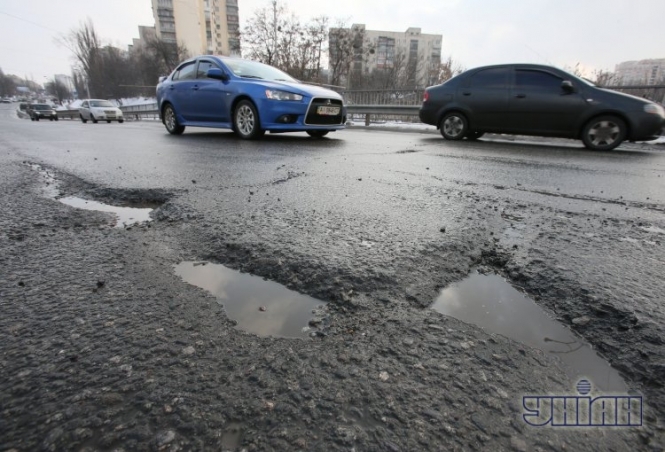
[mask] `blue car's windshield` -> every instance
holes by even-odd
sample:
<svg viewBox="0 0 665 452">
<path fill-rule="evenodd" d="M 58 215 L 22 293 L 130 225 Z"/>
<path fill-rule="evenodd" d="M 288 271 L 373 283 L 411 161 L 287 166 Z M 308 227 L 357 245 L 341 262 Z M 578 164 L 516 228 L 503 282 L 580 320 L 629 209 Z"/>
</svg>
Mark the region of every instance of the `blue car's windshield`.
<svg viewBox="0 0 665 452">
<path fill-rule="evenodd" d="M 273 81 L 281 81 L 296 82 L 298 81 L 285 73 L 275 68 L 265 64 L 247 60 L 229 58 L 225 58 L 221 61 L 237 76 L 240 77 Z"/>
</svg>

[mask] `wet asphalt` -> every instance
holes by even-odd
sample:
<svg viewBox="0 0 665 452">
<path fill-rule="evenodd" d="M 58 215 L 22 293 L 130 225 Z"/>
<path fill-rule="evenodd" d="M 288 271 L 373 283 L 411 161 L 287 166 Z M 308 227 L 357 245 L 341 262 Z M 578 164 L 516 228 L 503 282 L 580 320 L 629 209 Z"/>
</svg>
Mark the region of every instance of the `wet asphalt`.
<svg viewBox="0 0 665 452">
<path fill-rule="evenodd" d="M 444 142 L 439 134 L 347 129 L 316 141 L 303 134 L 268 135 L 259 142 L 240 141 L 227 131 L 196 129 L 174 138 L 156 121 L 90 124 L 66 120 L 36 123 L 16 118 L 12 105 L 0 107 L 0 149 L 3 175 L 0 291 L 4 313 L 0 320 L 2 428 L 6 450 L 310 450 L 562 450 L 573 447 L 588 450 L 662 450 L 665 376 L 665 266 L 665 146 L 629 143 L 610 153 L 587 151 L 576 141 L 491 137 L 474 142 Z M 590 344 L 622 374 L 630 390 L 643 395 L 648 406 L 644 429 L 576 432 L 526 428 L 520 417 L 520 396 L 530 392 L 570 392 L 575 387 L 554 357 L 428 309 L 443 288 L 477 270 L 502 276 Z M 183 261 L 207 261 L 260 276 L 327 303 L 327 314 L 315 313 L 322 330 L 314 337 L 296 340 L 263 338 L 240 332 L 211 295 L 177 279 L 173 268 Z M 131 201 L 164 203 L 153 213 L 154 225 L 115 230 L 108 214 L 77 210 L 42 196 L 44 179 L 25 163 L 39 164 L 58 179 L 60 194 L 115 204 Z"/>
</svg>

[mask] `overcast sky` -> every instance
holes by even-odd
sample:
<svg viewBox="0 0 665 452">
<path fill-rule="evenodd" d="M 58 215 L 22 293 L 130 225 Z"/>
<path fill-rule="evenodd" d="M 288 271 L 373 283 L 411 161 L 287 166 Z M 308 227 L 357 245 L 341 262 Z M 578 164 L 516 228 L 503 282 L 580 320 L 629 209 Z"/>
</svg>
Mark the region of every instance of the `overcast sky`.
<svg viewBox="0 0 665 452">
<path fill-rule="evenodd" d="M 344 19 L 351 23 L 365 23 L 368 29 L 405 31 L 410 26 L 422 28 L 423 33 L 441 34 L 443 38 L 443 56 L 451 56 L 467 68 L 488 64 L 511 62 L 531 62 L 573 67 L 578 62 L 589 70 L 598 69 L 613 70 L 615 65 L 623 61 L 665 57 L 665 0 L 361 0 L 284 0 L 286 6 L 304 20 L 320 15 Z M 56 37 L 67 32 L 90 16 L 101 37 L 113 44 L 125 48 L 138 34 L 138 25 L 154 25 L 150 0 L 1 0 L 0 5 L 0 67 L 4 72 L 31 77 L 40 84 L 56 73 L 70 74 L 72 59 L 70 51 L 54 42 Z M 268 5 L 269 0 L 239 0 L 241 22 L 245 21 L 258 8 Z"/>
</svg>

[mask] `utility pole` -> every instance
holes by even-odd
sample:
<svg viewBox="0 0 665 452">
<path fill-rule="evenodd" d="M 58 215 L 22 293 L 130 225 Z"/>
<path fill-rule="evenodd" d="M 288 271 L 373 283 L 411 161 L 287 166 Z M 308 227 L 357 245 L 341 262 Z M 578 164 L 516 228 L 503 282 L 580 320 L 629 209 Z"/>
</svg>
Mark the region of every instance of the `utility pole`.
<svg viewBox="0 0 665 452">
<path fill-rule="evenodd" d="M 272 65 L 277 49 L 277 0 L 272 0 L 273 12 L 273 48 L 271 54 L 270 62 L 268 64 Z"/>
</svg>

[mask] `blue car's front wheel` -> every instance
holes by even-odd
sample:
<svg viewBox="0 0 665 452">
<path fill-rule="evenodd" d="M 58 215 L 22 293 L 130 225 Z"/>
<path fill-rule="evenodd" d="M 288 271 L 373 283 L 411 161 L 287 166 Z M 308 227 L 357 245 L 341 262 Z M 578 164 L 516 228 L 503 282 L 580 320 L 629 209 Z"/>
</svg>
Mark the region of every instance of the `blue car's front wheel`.
<svg viewBox="0 0 665 452">
<path fill-rule="evenodd" d="M 243 139 L 256 139 L 261 137 L 266 132 L 261 129 L 259 117 L 256 108 L 252 102 L 248 100 L 241 100 L 236 106 L 233 115 L 233 127 L 236 134 Z"/>
</svg>

